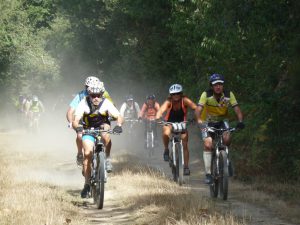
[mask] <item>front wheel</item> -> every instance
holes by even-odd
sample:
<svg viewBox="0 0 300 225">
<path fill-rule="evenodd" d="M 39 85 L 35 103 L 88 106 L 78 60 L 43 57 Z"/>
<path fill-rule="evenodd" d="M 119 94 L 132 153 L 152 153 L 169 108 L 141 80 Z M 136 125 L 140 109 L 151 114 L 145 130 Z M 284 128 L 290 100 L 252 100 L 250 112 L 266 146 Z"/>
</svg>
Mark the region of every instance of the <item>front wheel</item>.
<svg viewBox="0 0 300 225">
<path fill-rule="evenodd" d="M 103 207 L 104 197 L 104 193 L 105 175 L 105 156 L 104 152 L 101 152 L 98 154 L 97 167 L 95 179 L 95 186 L 94 201 L 98 209 L 102 209 Z"/>
<path fill-rule="evenodd" d="M 177 181 L 180 186 L 181 185 L 183 184 L 183 152 L 182 145 L 180 143 L 176 143 L 175 147 L 176 155 L 176 165 Z"/>
<path fill-rule="evenodd" d="M 148 153 L 148 157 L 152 157 L 154 154 L 154 134 L 152 130 L 151 132 L 147 132 L 146 146 Z"/>
<path fill-rule="evenodd" d="M 218 197 L 219 183 L 218 175 L 219 177 L 217 163 L 217 159 L 215 155 L 213 155 L 211 163 L 211 174 L 213 179 L 213 183 L 209 185 L 210 189 L 210 195 L 212 198 L 216 198 Z"/>
<path fill-rule="evenodd" d="M 229 177 L 228 169 L 228 165 L 227 154 L 225 150 L 221 150 L 219 156 L 219 168 L 220 174 L 219 178 L 220 190 L 220 196 L 223 200 L 227 200 L 228 194 L 228 175 Z"/>
</svg>

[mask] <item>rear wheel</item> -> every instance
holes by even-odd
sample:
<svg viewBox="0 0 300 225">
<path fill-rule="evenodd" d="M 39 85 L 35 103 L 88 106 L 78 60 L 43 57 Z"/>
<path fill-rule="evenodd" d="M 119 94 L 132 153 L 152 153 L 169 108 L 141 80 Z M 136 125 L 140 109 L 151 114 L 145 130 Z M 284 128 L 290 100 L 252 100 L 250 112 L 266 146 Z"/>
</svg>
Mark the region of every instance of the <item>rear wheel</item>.
<svg viewBox="0 0 300 225">
<path fill-rule="evenodd" d="M 219 178 L 220 190 L 220 196 L 223 200 L 227 200 L 228 194 L 228 178 L 229 174 L 228 171 L 228 167 L 227 154 L 225 150 L 221 150 L 219 156 L 219 166 L 220 174 Z"/>
<path fill-rule="evenodd" d="M 176 143 L 175 147 L 176 155 L 176 170 L 178 179 L 177 180 L 178 184 L 181 185 L 183 184 L 183 158 L 182 145 L 180 143 Z"/>
<path fill-rule="evenodd" d="M 215 155 L 213 155 L 211 165 L 211 174 L 213 179 L 213 183 L 209 185 L 210 187 L 210 196 L 214 198 L 216 198 L 218 195 L 219 185 L 218 174 L 217 163 L 217 159 Z"/>
<path fill-rule="evenodd" d="M 151 132 L 147 132 L 147 140 L 146 145 L 147 145 L 146 147 L 148 152 L 148 156 L 151 157 L 154 155 L 154 134 L 152 130 Z"/>
<path fill-rule="evenodd" d="M 95 188 L 94 199 L 96 206 L 98 209 L 102 209 L 103 207 L 104 197 L 104 193 L 105 175 L 105 157 L 104 152 L 100 152 L 98 155 L 98 160 L 97 158 L 98 163 L 97 164 L 98 166 L 96 171 L 95 182 Z"/>
</svg>

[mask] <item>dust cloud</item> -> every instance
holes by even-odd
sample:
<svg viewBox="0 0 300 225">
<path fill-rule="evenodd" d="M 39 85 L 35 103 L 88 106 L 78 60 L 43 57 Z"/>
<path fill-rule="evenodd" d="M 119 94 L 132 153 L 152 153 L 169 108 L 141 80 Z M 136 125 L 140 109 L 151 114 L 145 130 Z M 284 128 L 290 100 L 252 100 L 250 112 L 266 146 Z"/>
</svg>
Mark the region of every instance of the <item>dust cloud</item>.
<svg viewBox="0 0 300 225">
<path fill-rule="evenodd" d="M 75 131 L 67 127 L 68 123 L 66 119 L 66 115 L 69 105 L 75 94 L 84 89 L 84 81 L 86 77 L 83 75 L 78 78 L 59 85 L 65 87 L 58 90 L 49 91 L 42 93 L 38 96 L 45 106 L 45 111 L 40 118 L 40 128 L 38 133 L 32 133 L 24 116 L 20 113 L 11 105 L 1 110 L 0 131 L 1 138 L 4 142 L 7 150 L 2 153 L 17 163 L 14 170 L 21 181 L 32 180 L 39 182 L 43 182 L 66 187 L 80 189 L 84 183 L 84 179 L 81 173 L 81 168 L 77 167 L 76 162 L 76 155 L 77 151 L 75 141 L 76 135 Z M 112 148 L 111 155 L 113 158 L 121 154 L 138 155 L 145 155 L 144 142 L 144 123 L 137 123 L 134 129 L 136 130 L 134 135 L 128 134 L 126 124 L 123 127 L 124 132 L 120 135 L 112 135 Z M 144 91 L 150 87 L 143 87 L 139 84 L 132 82 L 130 87 L 122 85 L 122 83 L 113 83 L 103 77 L 107 82 L 104 81 L 107 90 L 111 96 L 117 108 L 120 109 L 121 105 L 129 93 L 134 95 L 141 108 L 146 96 L 149 92 Z M 112 127 L 116 124 L 112 121 Z"/>
</svg>

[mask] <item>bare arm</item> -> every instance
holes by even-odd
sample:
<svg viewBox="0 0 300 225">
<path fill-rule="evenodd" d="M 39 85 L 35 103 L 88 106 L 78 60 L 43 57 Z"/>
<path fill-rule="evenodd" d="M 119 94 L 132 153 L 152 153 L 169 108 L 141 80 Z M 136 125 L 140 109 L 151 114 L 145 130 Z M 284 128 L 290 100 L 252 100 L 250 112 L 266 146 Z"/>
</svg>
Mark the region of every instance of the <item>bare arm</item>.
<svg viewBox="0 0 300 225">
<path fill-rule="evenodd" d="M 72 127 L 75 129 L 78 128 L 80 119 L 81 119 L 81 116 L 75 116 L 75 117 L 72 123 Z"/>
<path fill-rule="evenodd" d="M 138 116 L 139 117 L 141 117 L 141 119 L 144 115 L 147 107 L 145 103 L 142 105 L 142 107 Z"/>
<path fill-rule="evenodd" d="M 73 121 L 74 117 L 74 115 L 75 109 L 71 107 L 70 106 L 66 114 L 66 117 L 69 123 L 71 123 Z"/>
<path fill-rule="evenodd" d="M 195 111 L 195 116 L 198 123 L 202 123 L 203 121 L 201 119 L 201 115 L 204 107 L 200 105 L 198 105 Z"/>
<path fill-rule="evenodd" d="M 161 118 L 163 113 L 168 109 L 170 105 L 170 101 L 166 100 L 162 105 L 156 115 L 156 119 L 160 119 Z"/>
<path fill-rule="evenodd" d="M 123 117 L 120 115 L 117 117 L 117 124 L 118 126 L 122 126 L 122 125 L 124 121 Z"/>
<path fill-rule="evenodd" d="M 243 120 L 243 115 L 241 110 L 239 106 L 237 104 L 234 108 L 234 110 L 237 116 L 239 122 L 242 122 Z"/>
<path fill-rule="evenodd" d="M 184 105 L 192 109 L 193 110 L 195 110 L 197 107 L 197 105 L 190 99 L 188 97 L 184 97 Z"/>
</svg>

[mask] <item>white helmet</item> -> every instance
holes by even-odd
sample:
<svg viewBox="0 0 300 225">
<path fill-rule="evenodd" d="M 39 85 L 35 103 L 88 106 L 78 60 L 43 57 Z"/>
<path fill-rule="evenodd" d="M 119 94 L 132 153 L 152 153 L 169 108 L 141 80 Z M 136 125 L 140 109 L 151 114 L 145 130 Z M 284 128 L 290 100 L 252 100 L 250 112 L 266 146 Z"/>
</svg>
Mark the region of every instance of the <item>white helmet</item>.
<svg viewBox="0 0 300 225">
<path fill-rule="evenodd" d="M 172 94 L 180 93 L 183 92 L 183 88 L 182 85 L 178 84 L 173 84 L 169 89 L 169 93 Z"/>
<path fill-rule="evenodd" d="M 100 82 L 99 78 L 98 78 L 94 76 L 90 76 L 86 78 L 85 82 L 85 86 L 89 87 L 99 82 Z"/>
<path fill-rule="evenodd" d="M 38 97 L 37 96 L 33 96 L 32 100 L 34 101 L 32 102 L 37 102 L 38 101 Z"/>
<path fill-rule="evenodd" d="M 105 90 L 103 82 L 99 82 L 101 81 L 98 82 L 93 84 L 87 88 L 87 90 L 89 94 L 101 94 L 105 92 Z"/>
</svg>

